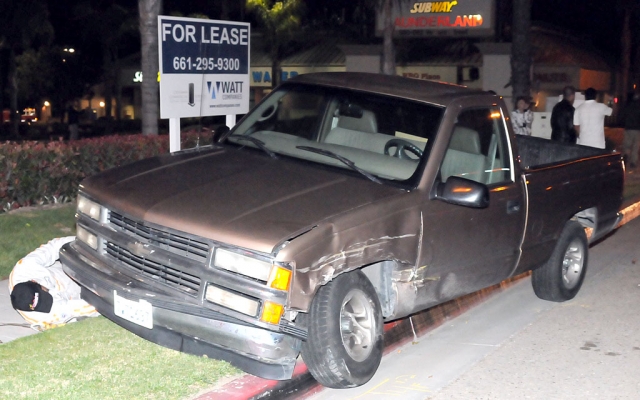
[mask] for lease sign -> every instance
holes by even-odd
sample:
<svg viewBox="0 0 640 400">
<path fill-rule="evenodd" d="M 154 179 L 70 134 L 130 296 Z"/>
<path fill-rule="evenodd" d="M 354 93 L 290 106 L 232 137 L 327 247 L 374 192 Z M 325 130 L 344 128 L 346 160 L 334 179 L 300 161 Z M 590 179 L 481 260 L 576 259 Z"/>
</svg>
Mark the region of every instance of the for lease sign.
<svg viewBox="0 0 640 400">
<path fill-rule="evenodd" d="M 159 16 L 158 23 L 160 78 L 161 118 L 171 118 L 237 114 L 249 112 L 249 66 L 250 24 L 238 22 Z"/>
</svg>

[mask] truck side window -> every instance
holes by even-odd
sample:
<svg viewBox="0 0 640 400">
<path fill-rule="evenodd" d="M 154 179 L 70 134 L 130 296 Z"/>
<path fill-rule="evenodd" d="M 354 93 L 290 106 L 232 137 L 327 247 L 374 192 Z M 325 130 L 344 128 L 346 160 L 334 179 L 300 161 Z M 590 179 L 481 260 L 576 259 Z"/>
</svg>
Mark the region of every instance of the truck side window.
<svg viewBox="0 0 640 400">
<path fill-rule="evenodd" d="M 440 169 L 441 178 L 443 182 L 450 176 L 458 176 L 486 184 L 500 183 L 511 179 L 511 173 L 510 160 L 502 116 L 498 109 L 486 108 L 476 108 L 461 111 L 453 130 L 449 145 Z"/>
</svg>

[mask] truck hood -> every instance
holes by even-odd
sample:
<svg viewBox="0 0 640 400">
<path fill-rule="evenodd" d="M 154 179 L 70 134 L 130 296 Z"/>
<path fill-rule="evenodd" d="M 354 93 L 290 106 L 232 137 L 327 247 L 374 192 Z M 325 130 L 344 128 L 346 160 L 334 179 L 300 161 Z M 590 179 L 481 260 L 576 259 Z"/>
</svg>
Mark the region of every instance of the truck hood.
<svg viewBox="0 0 640 400">
<path fill-rule="evenodd" d="M 312 228 L 326 219 L 384 198 L 402 193 L 401 189 L 374 183 L 366 179 L 304 163 L 283 159 L 273 159 L 247 150 L 225 147 L 208 150 L 155 157 L 122 167 L 113 169 L 86 179 L 81 186 L 82 191 L 99 202 L 130 217 L 225 243 L 270 254 L 277 245 Z"/>
</svg>

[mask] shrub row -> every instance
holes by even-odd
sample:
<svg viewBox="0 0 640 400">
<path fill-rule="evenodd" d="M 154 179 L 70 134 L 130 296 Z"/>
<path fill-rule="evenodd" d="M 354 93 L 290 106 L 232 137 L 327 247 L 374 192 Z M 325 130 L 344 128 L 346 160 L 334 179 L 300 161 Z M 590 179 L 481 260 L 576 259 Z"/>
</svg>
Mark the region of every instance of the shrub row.
<svg viewBox="0 0 640 400">
<path fill-rule="evenodd" d="M 165 135 L 157 136 L 134 135 L 114 136 L 72 141 L 37 142 L 33 141 L 0 143 L 0 213 L 25 206 L 67 202 L 75 199 L 78 185 L 84 178 L 101 171 L 160 154 L 169 153 L 169 137 Z M 195 131 L 181 134 L 181 148 L 187 148 L 210 143 L 210 134 L 198 135 Z"/>
</svg>

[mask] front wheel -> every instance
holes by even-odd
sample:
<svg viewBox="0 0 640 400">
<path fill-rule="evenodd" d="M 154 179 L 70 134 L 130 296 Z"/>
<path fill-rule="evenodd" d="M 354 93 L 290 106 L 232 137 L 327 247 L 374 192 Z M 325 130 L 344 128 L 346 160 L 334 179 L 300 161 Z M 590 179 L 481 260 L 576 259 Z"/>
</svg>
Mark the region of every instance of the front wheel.
<svg viewBox="0 0 640 400">
<path fill-rule="evenodd" d="M 575 297 L 580 289 L 586 273 L 588 260 L 588 241 L 583 227 L 577 221 L 569 221 L 564 228 L 549 260 L 541 267 L 532 271 L 532 283 L 535 294 L 541 299 L 558 302 L 569 300 Z"/>
<path fill-rule="evenodd" d="M 319 289 L 311 304 L 308 314 L 301 314 L 297 317 L 308 327 L 308 340 L 302 344 L 302 356 L 312 376 L 325 387 L 342 388 L 356 387 L 367 383 L 375 373 L 381 360 L 383 347 L 383 335 L 381 307 L 375 290 L 366 276 L 360 270 L 341 275 Z"/>
</svg>

